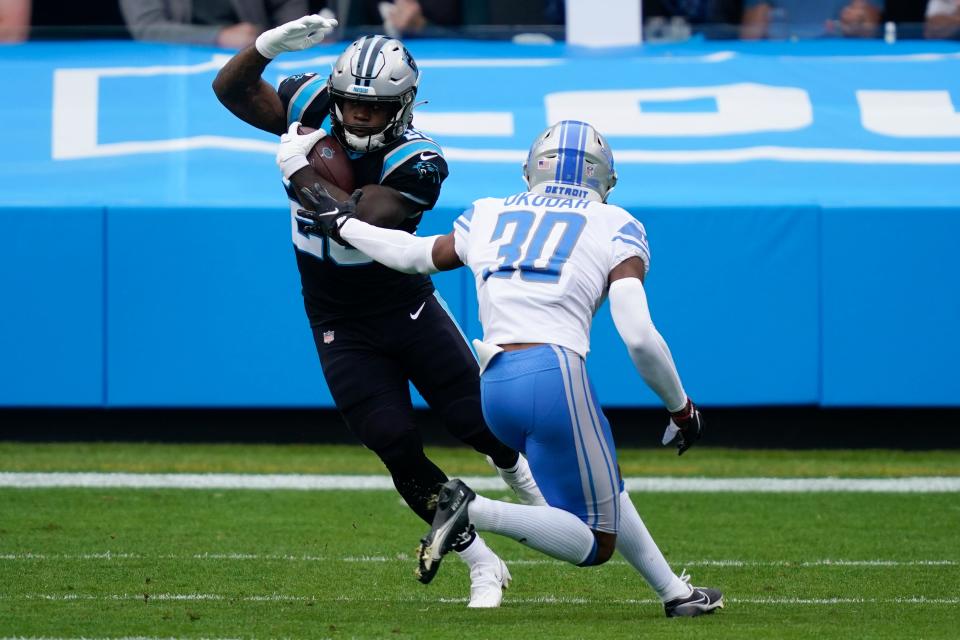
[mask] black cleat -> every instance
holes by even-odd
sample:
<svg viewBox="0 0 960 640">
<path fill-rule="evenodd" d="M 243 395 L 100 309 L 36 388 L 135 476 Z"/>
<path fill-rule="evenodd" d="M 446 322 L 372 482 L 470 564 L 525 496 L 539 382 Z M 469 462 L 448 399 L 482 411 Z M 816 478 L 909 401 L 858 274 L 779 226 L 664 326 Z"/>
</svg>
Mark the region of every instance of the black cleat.
<svg viewBox="0 0 960 640">
<path fill-rule="evenodd" d="M 469 522 L 468 505 L 476 496 L 475 492 L 459 479 L 453 479 L 443 484 L 438 496 L 437 508 L 431 528 L 417 549 L 418 565 L 416 573 L 419 581 L 425 584 L 429 583 L 437 573 L 442 557 L 458 544 L 467 540 L 473 532 L 473 527 Z"/>
<path fill-rule="evenodd" d="M 724 606 L 722 593 L 716 589 L 691 586 L 692 593 L 686 597 L 676 598 L 663 604 L 667 617 L 691 617 L 709 614 Z M 681 576 L 681 579 L 685 578 L 689 580 L 687 576 Z"/>
</svg>

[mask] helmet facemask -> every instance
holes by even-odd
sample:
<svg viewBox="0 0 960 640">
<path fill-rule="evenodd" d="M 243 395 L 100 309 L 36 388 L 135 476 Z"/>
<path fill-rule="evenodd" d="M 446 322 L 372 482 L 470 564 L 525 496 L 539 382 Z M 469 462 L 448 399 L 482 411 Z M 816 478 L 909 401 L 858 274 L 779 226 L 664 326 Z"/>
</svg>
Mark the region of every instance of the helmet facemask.
<svg viewBox="0 0 960 640">
<path fill-rule="evenodd" d="M 331 116 L 333 133 L 346 148 L 363 153 L 378 149 L 388 144 L 402 135 L 412 119 L 413 95 L 396 98 L 370 99 L 360 99 L 355 96 L 338 95 L 334 92 L 331 102 Z M 348 100 L 358 102 L 377 102 L 393 112 L 388 116 L 386 123 L 381 125 L 345 124 L 342 104 Z"/>
</svg>

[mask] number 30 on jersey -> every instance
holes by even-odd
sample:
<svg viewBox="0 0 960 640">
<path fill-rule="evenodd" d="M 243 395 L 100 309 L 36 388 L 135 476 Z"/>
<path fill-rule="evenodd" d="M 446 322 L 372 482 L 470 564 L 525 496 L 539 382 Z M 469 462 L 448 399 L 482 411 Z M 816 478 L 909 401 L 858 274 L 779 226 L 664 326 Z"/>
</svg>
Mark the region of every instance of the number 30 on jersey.
<svg viewBox="0 0 960 640">
<path fill-rule="evenodd" d="M 518 210 L 500 213 L 490 241 L 494 243 L 502 239 L 512 226 L 510 239 L 500 246 L 498 254 L 500 261 L 497 266 L 484 269 L 482 276 L 485 281 L 488 277 L 509 278 L 519 271 L 521 279 L 534 282 L 551 283 L 559 282 L 562 269 L 572 252 L 586 224 L 586 218 L 580 214 L 568 212 L 547 211 L 534 228 L 537 216 L 533 211 Z M 552 239 L 554 249 L 544 257 L 544 250 Z M 532 239 L 524 252 L 523 247 L 532 232 Z"/>
</svg>

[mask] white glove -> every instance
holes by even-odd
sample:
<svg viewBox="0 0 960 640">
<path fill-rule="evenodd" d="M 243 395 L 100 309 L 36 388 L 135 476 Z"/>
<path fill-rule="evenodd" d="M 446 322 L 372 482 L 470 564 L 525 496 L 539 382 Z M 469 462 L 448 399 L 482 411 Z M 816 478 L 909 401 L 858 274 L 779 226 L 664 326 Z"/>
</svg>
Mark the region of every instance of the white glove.
<svg viewBox="0 0 960 640">
<path fill-rule="evenodd" d="M 307 134 L 298 134 L 298 128 L 301 122 L 293 122 L 287 132 L 281 135 L 279 148 L 276 157 L 276 161 L 285 179 L 289 180 L 293 174 L 309 164 L 306 154 L 327 134 L 322 128 Z"/>
<path fill-rule="evenodd" d="M 284 24 L 269 30 L 259 35 L 254 43 L 259 53 L 268 59 L 272 59 L 284 52 L 304 50 L 320 43 L 338 24 L 338 20 L 325 18 L 319 15 L 313 14 Z"/>
</svg>

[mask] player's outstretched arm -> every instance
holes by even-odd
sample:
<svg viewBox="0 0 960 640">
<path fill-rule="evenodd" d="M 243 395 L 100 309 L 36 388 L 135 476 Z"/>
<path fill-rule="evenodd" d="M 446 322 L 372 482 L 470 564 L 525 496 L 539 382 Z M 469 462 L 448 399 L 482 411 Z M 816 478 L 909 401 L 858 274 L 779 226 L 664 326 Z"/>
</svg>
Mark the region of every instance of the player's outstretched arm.
<svg viewBox="0 0 960 640">
<path fill-rule="evenodd" d="M 652 322 L 643 283 L 646 267 L 640 258 L 634 257 L 621 263 L 610 272 L 609 279 L 609 297 L 612 315 L 617 329 L 643 379 L 660 398 L 668 410 L 672 412 L 680 410 L 685 406 L 687 397 L 682 385 L 671 354 L 664 340 Z"/>
<path fill-rule="evenodd" d="M 360 188 L 363 196 L 356 204 L 356 218 L 374 226 L 392 229 L 398 227 L 402 222 L 421 211 L 423 207 L 413 202 L 391 187 L 371 183 Z M 329 193 L 341 202 L 346 200 L 350 195 L 321 177 L 312 167 L 308 165 L 294 173 L 291 180 L 299 191 L 320 182 Z"/>
<path fill-rule="evenodd" d="M 286 130 L 284 109 L 275 89 L 261 78 L 263 71 L 272 59 L 283 52 L 302 50 L 320 43 L 326 35 L 338 25 L 337 21 L 316 15 L 308 15 L 262 33 L 253 45 L 244 49 L 230 59 L 217 75 L 213 83 L 213 89 L 218 98 L 231 112 L 244 121 L 263 130 L 280 135 Z"/>
<path fill-rule="evenodd" d="M 643 283 L 646 267 L 640 258 L 632 257 L 617 265 L 609 274 L 609 297 L 612 316 L 616 326 L 640 375 L 661 400 L 671 414 L 671 421 L 664 438 L 664 444 L 676 444 L 680 455 L 699 438 L 702 424 L 699 412 L 690 400 L 684 390 L 671 353 L 665 341 L 652 322 Z"/>
<path fill-rule="evenodd" d="M 406 273 L 432 274 L 437 272 L 450 270 L 463 266 L 454 248 L 454 232 L 441 236 L 420 237 L 399 230 L 379 228 L 352 217 L 344 221 L 339 231 L 342 238 L 371 258 L 392 269 Z"/>
<path fill-rule="evenodd" d="M 406 273 L 430 274 L 463 266 L 455 250 L 453 233 L 442 236 L 420 237 L 399 230 L 377 227 L 357 219 L 355 215 L 358 203 L 367 197 L 365 192 L 357 190 L 347 202 L 338 202 L 318 184 L 311 188 L 301 190 L 301 199 L 309 209 L 298 211 L 298 217 L 314 222 L 304 228 L 308 231 L 321 233 L 342 244 L 348 244 L 389 268 Z"/>
</svg>

